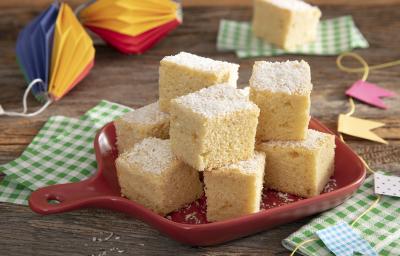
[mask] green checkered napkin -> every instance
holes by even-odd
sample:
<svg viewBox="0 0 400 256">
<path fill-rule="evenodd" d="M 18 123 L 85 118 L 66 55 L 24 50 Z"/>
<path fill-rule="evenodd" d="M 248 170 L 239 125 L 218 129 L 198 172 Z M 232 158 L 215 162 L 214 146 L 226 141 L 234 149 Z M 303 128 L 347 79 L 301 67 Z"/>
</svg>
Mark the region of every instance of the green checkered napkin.
<svg viewBox="0 0 400 256">
<path fill-rule="evenodd" d="M 47 142 L 53 139 L 58 135 L 72 128 L 72 122 L 76 122 L 79 120 L 60 116 L 53 116 L 48 120 L 25 150 L 29 150 Z M 13 180 L 7 175 L 0 183 L 0 202 L 7 202 L 11 203 L 27 205 L 28 204 L 27 200 L 31 192 L 31 191 L 22 185 Z M 0 172 L 4 172 L 4 168 L 18 160 L 18 159 L 13 161 L 0 167 Z"/>
<path fill-rule="evenodd" d="M 399 219 L 400 213 L 400 198 L 387 196 L 382 196 L 380 202 L 358 221 L 354 226 L 354 230 L 358 231 L 374 248 L 380 255 L 400 255 L 400 223 Z M 376 199 L 374 192 L 373 175 L 370 175 L 364 183 L 352 197 L 339 206 L 322 214 L 282 241 L 283 246 L 291 251 L 299 244 L 304 241 L 315 237 L 315 232 L 336 224 L 340 221 L 350 223 L 363 213 L 367 209 L 369 208 Z M 304 255 L 316 256 L 325 255 L 332 255 L 323 244 L 321 240 L 316 240 L 303 245 L 298 251 Z"/>
<path fill-rule="evenodd" d="M 293 50 L 289 51 L 278 48 L 252 35 L 251 23 L 247 22 L 240 22 L 228 20 L 221 20 L 218 33 L 217 44 L 217 49 L 221 51 L 229 51 L 233 50 L 239 58 L 255 57 L 260 56 L 272 56 L 286 54 L 324 55 L 337 55 L 343 52 L 351 50 L 355 48 L 368 48 L 369 44 L 355 25 L 351 16 L 342 16 L 342 17 L 331 19 L 321 21 L 318 27 L 317 38 L 316 42 L 301 46 Z"/>
<path fill-rule="evenodd" d="M 7 202 L 19 204 L 27 204 L 27 199 L 31 191 L 35 190 L 41 187 L 50 185 L 71 182 L 75 182 L 84 179 L 93 174 L 96 169 L 96 164 L 93 146 L 93 140 L 98 129 L 122 114 L 130 111 L 130 108 L 114 103 L 103 101 L 87 112 L 79 119 L 56 116 L 50 118 L 39 132 L 32 142 L 25 150 L 20 157 L 4 165 L 0 166 L 0 172 L 7 175 L 0 183 L 0 202 Z"/>
</svg>

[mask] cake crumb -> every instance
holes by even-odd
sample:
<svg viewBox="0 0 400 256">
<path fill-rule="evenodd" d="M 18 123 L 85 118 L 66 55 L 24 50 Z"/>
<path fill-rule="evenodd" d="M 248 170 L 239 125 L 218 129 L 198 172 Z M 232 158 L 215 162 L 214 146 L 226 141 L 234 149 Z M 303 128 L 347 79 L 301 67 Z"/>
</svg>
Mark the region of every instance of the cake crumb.
<svg viewBox="0 0 400 256">
<path fill-rule="evenodd" d="M 106 241 L 112 238 L 114 234 L 115 233 L 111 232 L 110 233 L 110 234 L 102 240 Z"/>
<path fill-rule="evenodd" d="M 294 200 L 288 197 L 289 195 L 286 193 L 282 192 L 278 192 L 277 194 L 280 199 L 285 203 L 293 202 Z"/>
<path fill-rule="evenodd" d="M 332 178 L 330 178 L 328 182 L 323 191 L 323 193 L 325 193 L 330 192 L 335 190 L 337 186 L 336 180 Z"/>
<path fill-rule="evenodd" d="M 201 221 L 197 218 L 196 213 L 197 212 L 191 212 L 193 213 L 186 214 L 185 217 L 185 221 L 188 222 L 194 222 L 195 224 L 199 224 L 200 222 Z"/>
</svg>

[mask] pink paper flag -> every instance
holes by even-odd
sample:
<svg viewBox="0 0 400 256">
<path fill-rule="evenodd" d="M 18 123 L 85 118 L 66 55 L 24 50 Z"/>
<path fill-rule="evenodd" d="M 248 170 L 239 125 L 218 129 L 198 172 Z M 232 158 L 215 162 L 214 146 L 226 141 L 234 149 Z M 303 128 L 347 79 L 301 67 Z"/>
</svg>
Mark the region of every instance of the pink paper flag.
<svg viewBox="0 0 400 256">
<path fill-rule="evenodd" d="M 388 108 L 386 106 L 381 99 L 381 97 L 393 97 L 396 95 L 393 91 L 386 90 L 376 85 L 362 80 L 358 80 L 346 91 L 346 95 L 350 96 L 364 102 L 369 104 L 380 108 L 384 109 Z"/>
</svg>

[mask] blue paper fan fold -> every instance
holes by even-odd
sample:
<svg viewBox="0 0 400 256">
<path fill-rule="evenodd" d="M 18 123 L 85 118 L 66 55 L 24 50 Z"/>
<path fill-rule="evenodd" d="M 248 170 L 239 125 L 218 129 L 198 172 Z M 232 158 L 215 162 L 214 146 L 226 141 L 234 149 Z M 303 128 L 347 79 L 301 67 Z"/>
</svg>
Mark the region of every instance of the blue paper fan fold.
<svg viewBox="0 0 400 256">
<path fill-rule="evenodd" d="M 16 48 L 17 59 L 20 66 L 28 83 L 35 79 L 39 78 L 43 80 L 43 83 L 38 83 L 33 86 L 32 91 L 35 96 L 40 99 L 43 95 L 47 93 L 52 47 L 52 43 L 54 32 L 54 27 L 59 11 L 59 3 L 53 3 L 48 9 L 44 11 L 21 31 L 18 36 Z"/>
</svg>

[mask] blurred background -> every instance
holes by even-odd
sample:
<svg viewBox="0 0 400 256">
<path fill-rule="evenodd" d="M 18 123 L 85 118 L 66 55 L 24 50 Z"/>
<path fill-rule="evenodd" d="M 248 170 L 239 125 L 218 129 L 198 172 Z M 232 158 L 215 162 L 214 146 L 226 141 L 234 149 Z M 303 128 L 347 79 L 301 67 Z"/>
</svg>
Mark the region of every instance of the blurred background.
<svg viewBox="0 0 400 256">
<path fill-rule="evenodd" d="M 400 2 L 400 0 L 307 0 L 306 2 L 318 5 L 324 4 L 335 5 L 341 5 L 345 4 L 352 5 L 356 5 L 360 4 L 367 5 L 367 4 L 380 5 L 391 4 Z M 182 0 L 183 6 L 193 6 L 216 5 L 234 5 L 247 6 L 252 4 L 252 0 L 197 0 Z M 11 1 L 7 0 L 0 0 L 0 8 L 10 7 L 25 6 L 46 6 L 54 0 L 34 0 L 36 1 L 28 0 L 15 0 Z M 82 0 L 68 0 L 67 2 L 72 5 L 76 5 L 88 1 Z"/>
</svg>

